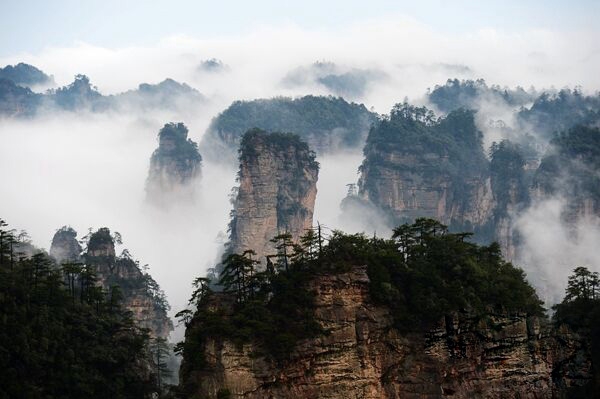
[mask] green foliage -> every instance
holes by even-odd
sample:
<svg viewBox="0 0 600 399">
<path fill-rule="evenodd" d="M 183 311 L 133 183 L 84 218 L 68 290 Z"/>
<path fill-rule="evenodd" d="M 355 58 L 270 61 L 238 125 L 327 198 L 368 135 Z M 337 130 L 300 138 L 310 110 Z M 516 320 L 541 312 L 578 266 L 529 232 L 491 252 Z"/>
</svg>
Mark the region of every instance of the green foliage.
<svg viewBox="0 0 600 399">
<path fill-rule="evenodd" d="M 294 132 L 307 141 L 322 140 L 329 142 L 328 136 L 332 136 L 332 141 L 337 142 L 343 145 L 356 147 L 361 144 L 365 133 L 374 118 L 374 114 L 368 111 L 364 105 L 346 102 L 343 98 L 310 96 L 294 99 L 281 97 L 270 99 L 262 99 L 250 101 L 237 101 L 233 103 L 213 120 L 207 134 L 227 143 L 237 143 L 245 132 L 253 128 L 258 128 L 270 131 Z"/>
<path fill-rule="evenodd" d="M 495 85 L 489 87 L 483 79 L 473 80 L 468 80 L 448 79 L 445 85 L 436 85 L 434 89 L 428 95 L 430 102 L 436 105 L 439 110 L 443 112 L 450 112 L 459 108 L 478 109 L 478 101 L 483 100 L 502 102 L 512 106 L 519 105 L 524 105 L 534 99 L 532 94 L 519 87 L 513 90 Z"/>
<path fill-rule="evenodd" d="M 483 314 L 489 311 L 522 312 L 538 315 L 542 313 L 541 303 L 534 290 L 526 281 L 523 271 L 502 260 L 499 245 L 481 246 L 465 241 L 469 234 L 449 234 L 446 227 L 433 220 L 420 218 L 413 224 L 405 224 L 395 229 L 392 240 L 373 238 L 369 239 L 361 235 L 334 234 L 328 245 L 329 260 L 324 263 L 333 264 L 337 270 L 349 262 L 368 265 L 372 297 L 378 302 L 391 308 L 396 320 L 396 326 L 402 330 L 416 330 L 429 327 L 446 314 L 453 311 L 466 310 L 476 314 Z"/>
<path fill-rule="evenodd" d="M 535 184 L 551 194 L 562 190 L 572 198 L 600 198 L 600 176 L 596 172 L 600 167 L 600 128 L 578 125 L 568 130 L 556 135 L 552 142 L 554 148 L 543 158 L 535 177 Z M 565 182 L 564 177 L 568 177 Z"/>
<path fill-rule="evenodd" d="M 568 392 L 568 398 L 588 398 L 597 397 L 600 390 L 600 278 L 598 272 L 593 272 L 584 267 L 578 267 L 573 270 L 573 274 L 568 279 L 568 283 L 563 301 L 553 307 L 555 311 L 553 318 L 556 325 L 565 324 L 589 340 L 589 349 L 592 358 L 593 378 L 586 386 L 570 388 Z"/>
<path fill-rule="evenodd" d="M 555 94 L 543 93 L 538 97 L 530 108 L 521 110 L 518 117 L 523 121 L 535 126 L 537 131 L 542 133 L 549 137 L 556 132 L 565 131 L 579 124 L 591 126 L 600 121 L 600 93 L 593 96 L 584 96 L 580 90 L 564 89 Z"/>
<path fill-rule="evenodd" d="M 65 264 L 59 270 L 46 254 L 40 252 L 30 257 L 11 261 L 12 255 L 10 248 L 4 245 L 11 233 L 2 229 L 5 224 L 0 222 L 0 366 L 0 398 L 149 398 L 155 389 L 152 376 L 145 365 L 149 364 L 147 332 L 136 327 L 129 313 L 119 306 L 119 289 L 102 290 L 96 285 L 94 269 L 82 264 Z"/>
<path fill-rule="evenodd" d="M 0 79 L 7 79 L 13 81 L 15 84 L 29 86 L 41 84 L 46 84 L 51 82 L 52 78 L 39 69 L 31 65 L 22 62 L 16 65 L 8 65 L 4 68 L 0 68 Z"/>
<path fill-rule="evenodd" d="M 109 106 L 107 99 L 98 92 L 97 87 L 93 86 L 87 76 L 78 73 L 72 83 L 68 85 L 49 92 L 56 105 L 64 109 L 73 111 L 84 108 L 91 108 L 95 110 L 105 109 Z"/>
<path fill-rule="evenodd" d="M 389 116 L 383 118 L 371 128 L 364 151 L 365 159 L 360 168 L 362 172 L 361 189 L 367 192 L 370 200 L 381 207 L 383 211 L 389 211 L 384 201 L 380 199 L 377 182 L 384 170 L 388 169 L 419 173 L 425 179 L 444 177 L 451 182 L 452 195 L 466 203 L 470 200 L 467 195 L 466 186 L 470 180 L 484 176 L 488 170 L 488 162 L 482 149 L 482 133 L 475 127 L 473 111 L 461 109 L 452 112 L 444 118 L 435 119 L 433 113 L 424 107 L 414 107 L 405 102 L 394 106 Z M 405 162 L 393 160 L 386 156 L 392 152 L 405 155 L 410 161 Z"/>
</svg>

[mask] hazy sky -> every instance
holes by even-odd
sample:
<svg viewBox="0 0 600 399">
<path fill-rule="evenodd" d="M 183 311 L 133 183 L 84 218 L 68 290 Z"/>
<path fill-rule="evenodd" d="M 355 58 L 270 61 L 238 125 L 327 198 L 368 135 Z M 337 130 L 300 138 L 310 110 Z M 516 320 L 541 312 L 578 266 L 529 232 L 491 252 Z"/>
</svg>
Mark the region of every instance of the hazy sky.
<svg viewBox="0 0 600 399">
<path fill-rule="evenodd" d="M 378 0 L 372 1 L 340 0 L 324 1 L 312 0 L 292 1 L 270 0 L 238 1 L 171 0 L 167 1 L 115 0 L 1 0 L 3 17 L 0 26 L 0 56 L 37 52 L 45 47 L 70 46 L 80 42 L 106 47 L 115 47 L 149 45 L 164 37 L 174 35 L 188 35 L 200 38 L 210 38 L 230 36 L 246 33 L 262 26 L 285 26 L 290 25 L 313 30 L 332 30 L 366 20 L 399 15 L 411 17 L 441 32 L 467 32 L 487 28 L 493 28 L 509 32 L 527 29 L 574 30 L 592 30 L 599 32 L 594 22 L 600 14 L 600 2 L 596 0 L 565 0 L 476 1 L 462 0 L 446 1 L 424 0 L 398 1 Z"/>
</svg>

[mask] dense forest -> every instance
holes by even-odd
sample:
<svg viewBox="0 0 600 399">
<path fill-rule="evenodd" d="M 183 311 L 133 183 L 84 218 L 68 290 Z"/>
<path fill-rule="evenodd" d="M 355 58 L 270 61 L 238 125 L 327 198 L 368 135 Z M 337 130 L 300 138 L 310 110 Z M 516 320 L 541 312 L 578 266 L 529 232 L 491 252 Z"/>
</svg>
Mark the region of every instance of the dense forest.
<svg viewBox="0 0 600 399">
<path fill-rule="evenodd" d="M 26 256 L 20 249 L 28 244 L 21 242 L 4 221 L 0 221 L 0 363 L 3 371 L 0 375 L 0 398 L 149 398 L 163 391 L 160 374 L 166 360 L 164 353 L 164 341 L 150 338 L 148 331 L 137 327 L 130 313 L 122 307 L 123 292 L 117 284 L 105 289 L 98 285 L 95 267 L 84 263 L 65 263 L 58 265 L 44 252 L 39 250 L 31 256 Z"/>
</svg>

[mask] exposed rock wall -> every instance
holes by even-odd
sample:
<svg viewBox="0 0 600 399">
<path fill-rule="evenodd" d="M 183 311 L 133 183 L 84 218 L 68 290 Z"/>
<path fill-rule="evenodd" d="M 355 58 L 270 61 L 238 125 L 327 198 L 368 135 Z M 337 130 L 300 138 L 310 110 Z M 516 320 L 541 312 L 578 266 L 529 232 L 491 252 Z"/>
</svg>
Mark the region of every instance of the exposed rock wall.
<svg viewBox="0 0 600 399">
<path fill-rule="evenodd" d="M 234 204 L 233 218 L 231 222 L 230 249 L 233 253 L 241 253 L 245 250 L 252 249 L 257 253 L 259 259 L 264 262 L 264 256 L 275 253 L 274 245 L 269 241 L 279 233 L 290 233 L 294 242 L 312 226 L 314 207 L 317 190 L 318 166 L 313 153 L 296 135 L 276 133 L 268 133 L 255 129 L 245 134 L 241 144 L 240 155 L 239 186 Z"/>
<path fill-rule="evenodd" d="M 375 151 L 368 153 L 366 157 L 377 158 L 378 162 L 369 164 L 363 169 L 360 183 L 362 196 L 390 214 L 395 221 L 408 221 L 420 217 L 434 218 L 446 224 L 472 225 L 477 226 L 485 224 L 492 214 L 494 202 L 489 179 L 484 170 L 480 176 L 474 176 L 459 183 L 453 181 L 447 173 L 431 173 L 428 168 L 432 163 L 444 166 L 448 164 L 448 159 L 438 154 L 431 153 L 418 155 L 390 148 L 390 151 L 383 152 Z"/>
<path fill-rule="evenodd" d="M 135 261 L 127 256 L 116 257 L 114 239 L 108 228 L 101 228 L 90 237 L 87 251 L 83 257 L 86 264 L 94 267 L 99 283 L 105 290 L 115 285 L 119 286 L 123 295 L 123 306 L 132 312 L 134 320 L 143 328 L 148 328 L 152 336 L 166 338 L 173 329 L 172 323 L 166 312 L 164 300 L 156 283 L 149 275 L 143 273 Z"/>
<path fill-rule="evenodd" d="M 370 131 L 364 151 L 365 158 L 360 168 L 359 196 L 387 215 L 388 227 L 394 227 L 400 224 L 410 222 L 419 217 L 434 218 L 447 225 L 453 230 L 473 231 L 481 241 L 491 240 L 490 223 L 494 212 L 495 200 L 491 185 L 489 164 L 482 147 L 482 133 L 476 128 L 473 112 L 464 110 L 453 111 L 444 118 L 436 119 L 431 111 L 404 103 L 395 106 L 388 117 L 379 121 Z"/>
<path fill-rule="evenodd" d="M 188 130 L 183 123 L 167 123 L 159 133 L 159 146 L 151 156 L 149 173 L 146 185 L 147 198 L 151 202 L 165 206 L 180 199 L 191 199 L 194 195 L 194 181 L 200 177 L 202 158 L 198 151 L 196 143 L 188 139 Z"/>
<path fill-rule="evenodd" d="M 183 378 L 194 378 L 198 387 L 197 397 L 210 399 L 228 390 L 233 398 L 295 398 L 403 399 L 444 398 L 559 398 L 566 387 L 584 383 L 590 378 L 590 356 L 580 338 L 566 330 L 554 331 L 537 319 L 523 316 L 490 315 L 482 320 L 463 314 L 450 315 L 426 335 L 402 334 L 392 327 L 392 319 L 387 309 L 376 305 L 369 298 L 369 281 L 364 267 L 358 267 L 346 274 L 319 276 L 310 287 L 316 294 L 316 319 L 330 334 L 299 343 L 289 362 L 278 365 L 263 357 L 255 355 L 251 344 L 240 349 L 228 341 L 210 340 L 205 347 L 205 357 L 208 363 L 204 370 L 191 373 Z"/>
<path fill-rule="evenodd" d="M 74 229 L 64 226 L 58 230 L 53 237 L 49 253 L 49 255 L 55 259 L 58 264 L 65 262 L 75 262 L 79 261 L 82 250 L 81 246 L 77 240 L 77 233 Z"/>
</svg>

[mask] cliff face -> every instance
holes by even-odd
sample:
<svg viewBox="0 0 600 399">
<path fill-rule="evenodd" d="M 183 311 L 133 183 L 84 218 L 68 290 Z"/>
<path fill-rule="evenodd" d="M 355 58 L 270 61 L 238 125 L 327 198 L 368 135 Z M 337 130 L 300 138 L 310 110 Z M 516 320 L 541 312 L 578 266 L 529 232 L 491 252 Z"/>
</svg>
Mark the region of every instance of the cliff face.
<svg viewBox="0 0 600 399">
<path fill-rule="evenodd" d="M 361 168 L 359 196 L 387 214 L 393 226 L 422 217 L 434 218 L 458 230 L 483 230 L 491 218 L 495 204 L 489 174 L 489 164 L 484 155 L 481 140 L 481 133 L 476 129 L 472 112 L 462 110 L 453 112 L 444 119 L 434 120 L 430 111 L 403 104 L 394 108 L 389 119 L 384 119 L 370 131 L 364 151 L 365 158 Z"/>
<path fill-rule="evenodd" d="M 79 262 L 82 250 L 81 246 L 77 240 L 77 232 L 73 229 L 64 225 L 54 235 L 49 252 L 50 256 L 54 258 L 58 264 L 65 262 Z"/>
<path fill-rule="evenodd" d="M 491 183 L 496 205 L 494 211 L 494 238 L 500 245 L 505 258 L 509 260 L 515 259 L 518 242 L 518 235 L 514 228 L 514 224 L 520 214 L 530 203 L 530 197 L 529 188 L 531 184 L 532 171 L 527 169 L 527 163 L 519 147 L 508 141 L 492 144 L 490 165 L 491 177 Z"/>
<path fill-rule="evenodd" d="M 173 329 L 173 325 L 167 314 L 167 305 L 162 293 L 156 282 L 149 275 L 142 272 L 136 262 L 129 256 L 116 257 L 114 239 L 110 232 L 107 228 L 101 228 L 91 236 L 87 251 L 83 257 L 86 264 L 94 267 L 97 276 L 98 282 L 105 290 L 115 285 L 119 286 L 123 295 L 123 306 L 133 313 L 133 318 L 141 327 L 149 329 L 152 336 L 166 338 Z"/>
<path fill-rule="evenodd" d="M 470 178 L 458 183 L 453 181 L 447 173 L 428 173 L 428 167 L 431 163 L 441 165 L 443 169 L 448 167 L 448 158 L 442 155 L 432 153 L 417 155 L 411 152 L 392 151 L 382 152 L 376 150 L 368 153 L 368 157 L 377 158 L 378 162 L 374 165 L 370 164 L 362 169 L 361 184 L 363 197 L 375 203 L 379 208 L 389 212 L 394 220 L 401 221 L 413 220 L 418 217 L 427 217 L 434 218 L 448 225 L 454 223 L 461 225 L 482 225 L 488 220 L 492 212 L 494 204 L 489 178 L 484 174 Z"/>
<path fill-rule="evenodd" d="M 292 134 L 268 133 L 255 129 L 246 133 L 242 141 L 240 152 L 239 186 L 234 204 L 233 218 L 231 222 L 230 248 L 233 253 L 241 253 L 245 250 L 252 249 L 257 253 L 259 259 L 264 261 L 263 256 L 276 253 L 273 244 L 269 241 L 279 233 L 289 232 L 295 242 L 311 227 L 317 189 L 316 184 L 318 176 L 318 164 L 307 145 Z"/>
<path fill-rule="evenodd" d="M 300 343 L 286 363 L 279 365 L 254 353 L 257 349 L 249 345 L 239 348 L 227 341 L 210 339 L 205 347 L 206 371 L 192 373 L 187 378 L 194 378 L 199 389 L 195 397 L 214 398 L 228 390 L 233 398 L 406 398 L 546 398 L 559 397 L 566 387 L 585 383 L 590 377 L 590 356 L 579 337 L 565 330 L 553 331 L 536 319 L 523 316 L 490 315 L 483 319 L 475 319 L 465 314 L 448 316 L 424 336 L 412 334 L 402 335 L 392 327 L 392 319 L 386 308 L 375 305 L 369 298 L 369 281 L 365 267 L 356 267 L 348 273 L 322 276 L 312 282 L 310 288 L 316 295 L 316 320 L 330 333 Z"/>
<path fill-rule="evenodd" d="M 168 123 L 161 130 L 159 134 L 159 147 L 151 156 L 149 173 L 146 185 L 147 197 L 149 201 L 161 205 L 167 205 L 173 200 L 182 196 L 186 198 L 193 198 L 194 192 L 194 181 L 200 177 L 202 158 L 198 151 L 196 143 L 188 139 L 188 130 L 183 123 Z"/>
</svg>

